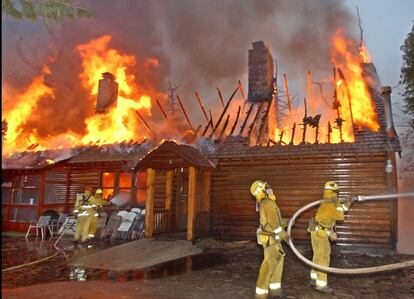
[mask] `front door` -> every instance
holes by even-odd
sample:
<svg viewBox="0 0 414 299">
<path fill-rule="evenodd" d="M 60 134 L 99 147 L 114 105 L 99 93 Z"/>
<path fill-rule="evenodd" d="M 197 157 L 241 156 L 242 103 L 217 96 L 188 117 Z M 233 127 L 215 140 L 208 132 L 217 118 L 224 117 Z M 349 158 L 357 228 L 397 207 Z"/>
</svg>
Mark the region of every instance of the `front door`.
<svg viewBox="0 0 414 299">
<path fill-rule="evenodd" d="M 188 200 L 188 169 L 177 169 L 176 176 L 177 182 L 176 189 L 177 187 L 176 194 L 176 231 L 181 232 L 186 232 L 187 228 L 187 222 Z"/>
</svg>

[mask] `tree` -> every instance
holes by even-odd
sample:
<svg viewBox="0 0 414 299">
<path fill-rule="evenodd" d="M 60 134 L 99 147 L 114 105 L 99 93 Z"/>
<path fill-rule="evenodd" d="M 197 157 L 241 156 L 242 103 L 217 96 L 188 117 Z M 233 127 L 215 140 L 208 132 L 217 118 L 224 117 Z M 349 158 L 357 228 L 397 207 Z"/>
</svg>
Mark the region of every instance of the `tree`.
<svg viewBox="0 0 414 299">
<path fill-rule="evenodd" d="M 47 27 L 52 22 L 59 23 L 67 19 L 71 19 L 75 17 L 89 17 L 95 14 L 91 10 L 79 5 L 74 4 L 72 0 L 2 0 L 2 9 L 3 13 L 17 19 L 26 19 L 35 21 L 42 17 Z"/>
<path fill-rule="evenodd" d="M 411 127 L 414 128 L 414 26 L 413 26 L 410 33 L 409 32 L 401 48 L 403 52 L 403 65 L 401 69 L 401 79 L 400 83 L 404 85 L 404 91 L 402 92 L 405 102 L 404 108 L 411 118 L 410 123 Z"/>
</svg>

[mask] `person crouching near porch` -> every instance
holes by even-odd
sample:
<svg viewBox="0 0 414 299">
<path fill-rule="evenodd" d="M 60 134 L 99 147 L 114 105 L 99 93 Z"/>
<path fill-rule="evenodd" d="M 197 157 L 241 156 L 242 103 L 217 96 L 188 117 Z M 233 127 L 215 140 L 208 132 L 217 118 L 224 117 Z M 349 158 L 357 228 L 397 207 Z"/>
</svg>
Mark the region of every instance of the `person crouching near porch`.
<svg viewBox="0 0 414 299">
<path fill-rule="evenodd" d="M 274 297 L 282 297 L 281 283 L 283 268 L 285 254 L 281 244 L 281 240 L 289 242 L 289 236 L 284 229 L 287 224 L 287 220 L 282 218 L 280 211 L 276 203 L 276 198 L 269 184 L 263 181 L 255 181 L 251 186 L 251 194 L 256 198 L 256 202 L 258 206 L 260 221 L 260 226 L 257 231 L 257 236 L 258 244 L 263 245 L 264 254 L 264 258 L 260 268 L 256 284 L 255 298 L 266 298 L 268 293 Z"/>
</svg>

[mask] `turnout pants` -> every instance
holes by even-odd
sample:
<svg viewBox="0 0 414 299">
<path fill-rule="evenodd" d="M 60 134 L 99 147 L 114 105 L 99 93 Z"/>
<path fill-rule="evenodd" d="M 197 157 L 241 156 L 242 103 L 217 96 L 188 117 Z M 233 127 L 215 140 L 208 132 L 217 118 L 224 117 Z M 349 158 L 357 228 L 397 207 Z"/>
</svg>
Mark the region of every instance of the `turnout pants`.
<svg viewBox="0 0 414 299">
<path fill-rule="evenodd" d="M 89 233 L 92 220 L 93 216 L 94 213 L 89 211 L 87 214 L 82 214 L 82 213 L 78 215 L 78 220 L 76 228 L 74 240 L 77 241 L 81 238 L 81 242 L 84 242 L 88 240 Z"/>
<path fill-rule="evenodd" d="M 319 265 L 324 266 L 329 266 L 330 261 L 331 247 L 329 239 L 327 233 L 324 234 L 319 231 L 312 231 L 311 234 L 311 240 L 313 252 L 313 257 L 312 262 Z M 312 268 L 311 273 L 311 279 L 317 280 L 316 281 L 317 286 L 322 287 L 327 286 L 327 273 Z"/>
<path fill-rule="evenodd" d="M 258 278 L 257 277 L 256 287 L 261 289 L 268 290 L 270 285 L 276 285 L 279 289 L 281 283 L 285 253 L 284 252 L 281 244 L 278 241 L 277 243 L 269 246 L 263 245 L 264 251 L 264 259 L 261 265 Z"/>
</svg>

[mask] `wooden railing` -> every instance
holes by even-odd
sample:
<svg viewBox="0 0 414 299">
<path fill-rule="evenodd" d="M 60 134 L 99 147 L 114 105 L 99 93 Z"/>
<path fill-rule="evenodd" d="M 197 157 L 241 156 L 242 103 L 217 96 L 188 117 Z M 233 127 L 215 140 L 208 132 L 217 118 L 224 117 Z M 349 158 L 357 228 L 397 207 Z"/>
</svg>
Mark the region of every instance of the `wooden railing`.
<svg viewBox="0 0 414 299">
<path fill-rule="evenodd" d="M 168 226 L 169 224 L 169 220 L 168 222 L 169 216 L 169 211 L 167 210 L 157 210 L 155 211 L 154 212 L 154 234 L 158 234 L 168 232 L 169 228 Z"/>
</svg>

